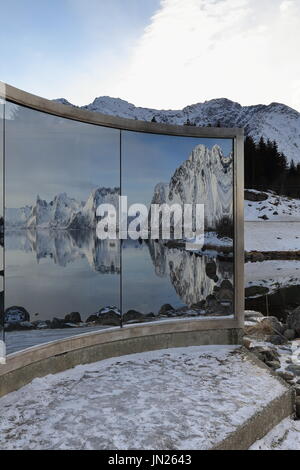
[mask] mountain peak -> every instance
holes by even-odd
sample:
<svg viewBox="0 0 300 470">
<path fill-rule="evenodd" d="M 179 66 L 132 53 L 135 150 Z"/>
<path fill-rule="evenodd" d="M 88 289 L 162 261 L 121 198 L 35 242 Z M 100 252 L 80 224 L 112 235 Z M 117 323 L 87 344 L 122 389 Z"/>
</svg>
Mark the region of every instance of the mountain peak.
<svg viewBox="0 0 300 470">
<path fill-rule="evenodd" d="M 279 151 L 284 153 L 289 161 L 293 159 L 295 163 L 300 162 L 300 113 L 282 103 L 273 102 L 268 105 L 259 104 L 248 106 L 244 106 L 225 97 L 217 98 L 189 105 L 180 110 L 160 110 L 149 108 L 137 107 L 133 104 L 123 99 L 106 96 L 99 96 L 91 104 L 81 107 L 87 110 L 109 115 L 150 122 L 155 115 L 156 122 L 174 125 L 184 125 L 188 118 L 192 124 L 201 127 L 211 126 L 230 127 L 244 127 L 246 135 L 252 136 L 257 143 L 261 136 L 277 142 Z M 62 98 L 55 101 L 65 104 L 72 105 L 66 100 Z"/>
</svg>

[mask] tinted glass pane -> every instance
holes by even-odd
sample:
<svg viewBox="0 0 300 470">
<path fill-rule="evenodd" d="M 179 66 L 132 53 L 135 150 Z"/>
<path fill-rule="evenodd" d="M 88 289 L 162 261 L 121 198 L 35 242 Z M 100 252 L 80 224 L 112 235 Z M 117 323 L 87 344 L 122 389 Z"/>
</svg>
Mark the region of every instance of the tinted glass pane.
<svg viewBox="0 0 300 470">
<path fill-rule="evenodd" d="M 7 342 L 9 352 L 42 342 L 111 325 L 119 324 L 120 270 L 120 253 L 118 240 L 99 240 L 96 235 L 96 210 L 99 204 L 118 200 L 120 176 L 119 166 L 120 131 L 64 119 L 8 103 L 6 113 L 6 204 L 5 218 L 6 268 L 7 276 L 5 306 L 6 310 Z"/>
<path fill-rule="evenodd" d="M 4 281 L 4 250 L 3 248 L 4 238 L 3 199 L 3 185 L 4 181 L 3 176 L 4 150 L 4 101 L 0 96 L 0 342 L 4 341 Z M 1 360 L 1 356 L 4 356 L 4 348 L 3 343 L 0 343 L 0 362 Z"/>
<path fill-rule="evenodd" d="M 128 196 L 128 208 L 132 204 L 144 204 L 148 212 L 144 219 L 148 229 L 140 233 L 140 238 L 132 240 L 129 229 L 128 237 L 122 243 L 122 303 L 125 323 L 131 321 L 149 321 L 180 317 L 228 316 L 233 314 L 233 159 L 231 139 L 209 139 L 147 134 L 122 131 L 122 195 Z M 153 236 L 152 214 L 154 210 L 153 203 L 157 206 L 165 204 L 170 208 L 170 233 L 162 232 L 163 220 L 159 219 L 159 235 Z M 192 207 L 192 216 L 191 229 L 195 230 L 197 203 L 200 215 L 204 204 L 204 228 L 197 234 L 189 234 L 186 225 L 189 213 L 185 213 L 185 206 Z M 175 203 L 182 210 L 181 214 L 172 215 L 172 207 Z M 128 215 L 128 227 L 134 220 L 134 210 Z M 142 224 L 135 224 L 140 231 Z"/>
</svg>

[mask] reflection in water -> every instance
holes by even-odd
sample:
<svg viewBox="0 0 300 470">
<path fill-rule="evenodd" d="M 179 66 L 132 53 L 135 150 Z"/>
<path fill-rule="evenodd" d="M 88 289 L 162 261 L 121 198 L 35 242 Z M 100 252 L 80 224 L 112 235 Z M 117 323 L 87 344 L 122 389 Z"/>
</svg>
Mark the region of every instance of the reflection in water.
<svg viewBox="0 0 300 470">
<path fill-rule="evenodd" d="M 16 304 L 24 307 L 32 314 L 39 312 L 39 319 L 48 319 L 57 316 L 63 316 L 71 311 L 80 311 L 83 319 L 107 305 L 119 306 L 120 284 L 120 240 L 98 240 L 92 230 L 74 231 L 57 230 L 53 231 L 43 230 L 37 231 L 21 230 L 6 232 L 6 288 L 6 308 Z M 176 309 L 187 310 L 192 308 L 200 314 L 232 314 L 232 292 L 233 265 L 231 260 L 220 260 L 216 253 L 199 254 L 178 248 L 169 248 L 162 242 L 149 241 L 149 243 L 127 240 L 123 243 L 122 257 L 123 267 L 124 313 L 131 309 L 135 309 L 144 314 L 152 312 L 157 315 L 162 305 L 169 303 Z"/>
</svg>

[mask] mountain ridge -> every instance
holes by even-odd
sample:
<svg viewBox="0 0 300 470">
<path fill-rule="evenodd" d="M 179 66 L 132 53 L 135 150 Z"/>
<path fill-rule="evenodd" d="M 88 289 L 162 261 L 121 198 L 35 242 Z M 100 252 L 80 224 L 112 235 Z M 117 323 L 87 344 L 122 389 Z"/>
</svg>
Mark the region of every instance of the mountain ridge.
<svg viewBox="0 0 300 470">
<path fill-rule="evenodd" d="M 267 105 L 261 104 L 244 106 L 227 98 L 219 98 L 208 100 L 190 105 L 178 110 L 158 110 L 153 108 L 137 107 L 133 104 L 120 98 L 114 98 L 107 96 L 97 97 L 92 103 L 77 108 L 109 115 L 144 121 L 151 121 L 153 117 L 160 123 L 179 125 L 184 125 L 188 119 L 197 126 L 243 127 L 246 135 L 252 136 L 257 143 L 261 137 L 277 142 L 279 151 L 283 152 L 289 161 L 294 160 L 295 163 L 300 163 L 300 112 L 282 103 L 273 102 Z M 63 98 L 54 100 L 66 105 L 75 106 Z"/>
</svg>

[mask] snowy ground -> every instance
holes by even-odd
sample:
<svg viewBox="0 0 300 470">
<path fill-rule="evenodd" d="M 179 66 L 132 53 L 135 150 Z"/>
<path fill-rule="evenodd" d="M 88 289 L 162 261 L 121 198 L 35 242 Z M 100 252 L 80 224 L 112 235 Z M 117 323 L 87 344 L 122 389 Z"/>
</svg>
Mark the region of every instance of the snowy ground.
<svg viewBox="0 0 300 470">
<path fill-rule="evenodd" d="M 259 222 L 245 222 L 245 251 L 258 251 L 262 252 L 267 251 L 300 251 L 300 222 L 275 222 L 261 221 Z"/>
<path fill-rule="evenodd" d="M 290 418 L 287 418 L 269 432 L 265 437 L 258 441 L 253 444 L 250 448 L 250 450 L 300 450 L 300 420 L 296 421 Z"/>
<path fill-rule="evenodd" d="M 29 385 L 0 399 L 1 414 L 0 419 L 0 449 L 178 449 L 208 449 L 225 437 L 248 418 L 285 390 L 284 386 L 266 371 L 247 361 L 240 347 L 228 346 L 201 346 L 164 350 L 115 358 L 88 365 L 82 365 L 70 370 L 43 378 L 37 378 Z"/>
<path fill-rule="evenodd" d="M 274 292 L 278 289 L 295 285 L 300 285 L 300 260 L 267 260 L 262 262 L 250 262 L 245 264 L 245 287 L 258 286 L 263 286 L 268 288 L 270 293 Z"/>
<path fill-rule="evenodd" d="M 267 199 L 263 201 L 251 201 L 245 200 L 244 203 L 245 221 L 263 221 L 260 217 L 267 216 L 269 221 L 282 221 L 290 222 L 295 221 L 300 222 L 300 200 L 276 195 L 272 193 L 263 191 L 263 193 L 268 195 Z M 248 192 L 255 193 L 261 193 L 260 191 L 248 190 Z"/>
</svg>

